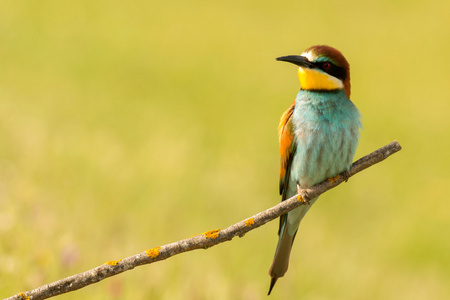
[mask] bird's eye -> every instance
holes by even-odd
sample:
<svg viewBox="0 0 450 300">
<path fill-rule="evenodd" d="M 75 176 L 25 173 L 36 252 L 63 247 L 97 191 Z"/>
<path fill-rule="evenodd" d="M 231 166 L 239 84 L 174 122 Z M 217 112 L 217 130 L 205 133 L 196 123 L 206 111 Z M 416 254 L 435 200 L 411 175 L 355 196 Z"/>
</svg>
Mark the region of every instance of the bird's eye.
<svg viewBox="0 0 450 300">
<path fill-rule="evenodd" d="M 322 65 L 323 69 L 327 70 L 331 68 L 331 64 L 328 62 L 324 62 Z"/>
</svg>

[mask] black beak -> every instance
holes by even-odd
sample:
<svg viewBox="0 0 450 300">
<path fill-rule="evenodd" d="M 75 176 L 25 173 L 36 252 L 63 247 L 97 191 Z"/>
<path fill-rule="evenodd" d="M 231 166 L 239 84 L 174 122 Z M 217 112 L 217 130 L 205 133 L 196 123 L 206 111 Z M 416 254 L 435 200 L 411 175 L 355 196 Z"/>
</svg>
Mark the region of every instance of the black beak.
<svg viewBox="0 0 450 300">
<path fill-rule="evenodd" d="M 303 56 L 294 55 L 290 55 L 288 56 L 284 56 L 276 58 L 277 61 L 283 61 L 287 62 L 292 63 L 300 67 L 313 68 L 314 68 L 314 65 L 310 62 Z"/>
</svg>

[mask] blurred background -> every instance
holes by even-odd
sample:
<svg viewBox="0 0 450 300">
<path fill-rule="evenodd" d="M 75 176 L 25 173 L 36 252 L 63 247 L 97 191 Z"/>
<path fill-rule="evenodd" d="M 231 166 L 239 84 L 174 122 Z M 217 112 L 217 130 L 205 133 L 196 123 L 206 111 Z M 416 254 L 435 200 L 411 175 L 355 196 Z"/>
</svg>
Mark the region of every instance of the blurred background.
<svg viewBox="0 0 450 300">
<path fill-rule="evenodd" d="M 128 2 L 106 1 L 0 1 L 0 296 L 5 297 L 90 269 L 109 260 L 116 260 L 211 229 L 224 228 L 278 203 L 279 157 L 277 127 L 280 116 L 294 99 L 299 87 L 295 66 L 274 61 L 277 56 L 298 54 L 313 44 L 329 44 L 341 50 L 352 65 L 352 100 L 362 112 L 364 124 L 356 159 L 396 139 L 404 150 L 322 196 L 303 221 L 295 244 L 288 274 L 278 282 L 270 298 L 265 297 L 270 283 L 268 273 L 277 241 L 277 221 L 207 251 L 199 250 L 127 272 L 58 299 L 444 299 L 450 299 L 450 211 L 448 203 L 450 106 L 450 26 L 448 1 L 202 1 Z"/>
</svg>

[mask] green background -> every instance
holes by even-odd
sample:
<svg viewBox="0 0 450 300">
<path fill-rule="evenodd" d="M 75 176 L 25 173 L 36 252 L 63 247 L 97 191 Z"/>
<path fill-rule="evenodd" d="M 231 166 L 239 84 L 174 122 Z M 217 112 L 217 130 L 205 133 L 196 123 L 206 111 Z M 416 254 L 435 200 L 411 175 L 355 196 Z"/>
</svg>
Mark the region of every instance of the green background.
<svg viewBox="0 0 450 300">
<path fill-rule="evenodd" d="M 352 99 L 362 113 L 364 124 L 356 159 L 396 139 L 404 149 L 386 161 L 367 170 L 321 198 L 303 221 L 293 249 L 289 271 L 277 284 L 270 298 L 265 297 L 270 283 L 268 273 L 277 240 L 277 220 L 223 245 L 187 253 L 116 276 L 58 299 L 449 299 L 450 295 L 450 212 L 447 193 L 449 184 L 450 40 L 450 1 L 208 1 L 38 1 L 0 1 L 0 297 L 6 297 L 115 260 L 212 229 L 223 228 L 278 203 L 279 155 L 277 133 L 278 119 L 294 99 L 299 87 L 295 66 L 275 62 L 275 57 L 299 53 L 313 44 L 329 44 L 342 51 L 352 65 Z"/>
</svg>

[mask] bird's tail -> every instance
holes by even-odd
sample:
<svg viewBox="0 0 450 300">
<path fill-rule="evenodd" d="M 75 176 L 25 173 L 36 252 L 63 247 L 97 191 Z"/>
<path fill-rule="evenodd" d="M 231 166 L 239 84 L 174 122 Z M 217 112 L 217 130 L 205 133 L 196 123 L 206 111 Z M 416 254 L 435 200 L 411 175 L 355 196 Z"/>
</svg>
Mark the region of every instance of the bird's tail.
<svg viewBox="0 0 450 300">
<path fill-rule="evenodd" d="M 279 234 L 279 239 L 277 247 L 272 264 L 269 271 L 271 278 L 270 288 L 268 294 L 269 296 L 278 278 L 284 276 L 288 268 L 289 263 L 289 259 L 292 247 L 297 231 L 290 234 L 287 228 L 287 214 L 281 218 L 283 218 Z"/>
<path fill-rule="evenodd" d="M 283 277 L 288 268 L 290 255 L 293 243 L 295 238 L 301 221 L 310 208 L 318 198 L 315 198 L 310 201 L 310 205 L 303 205 L 282 216 L 280 220 L 279 239 L 273 261 L 268 274 L 272 277 L 268 294 L 269 296 L 278 278 Z"/>
</svg>

